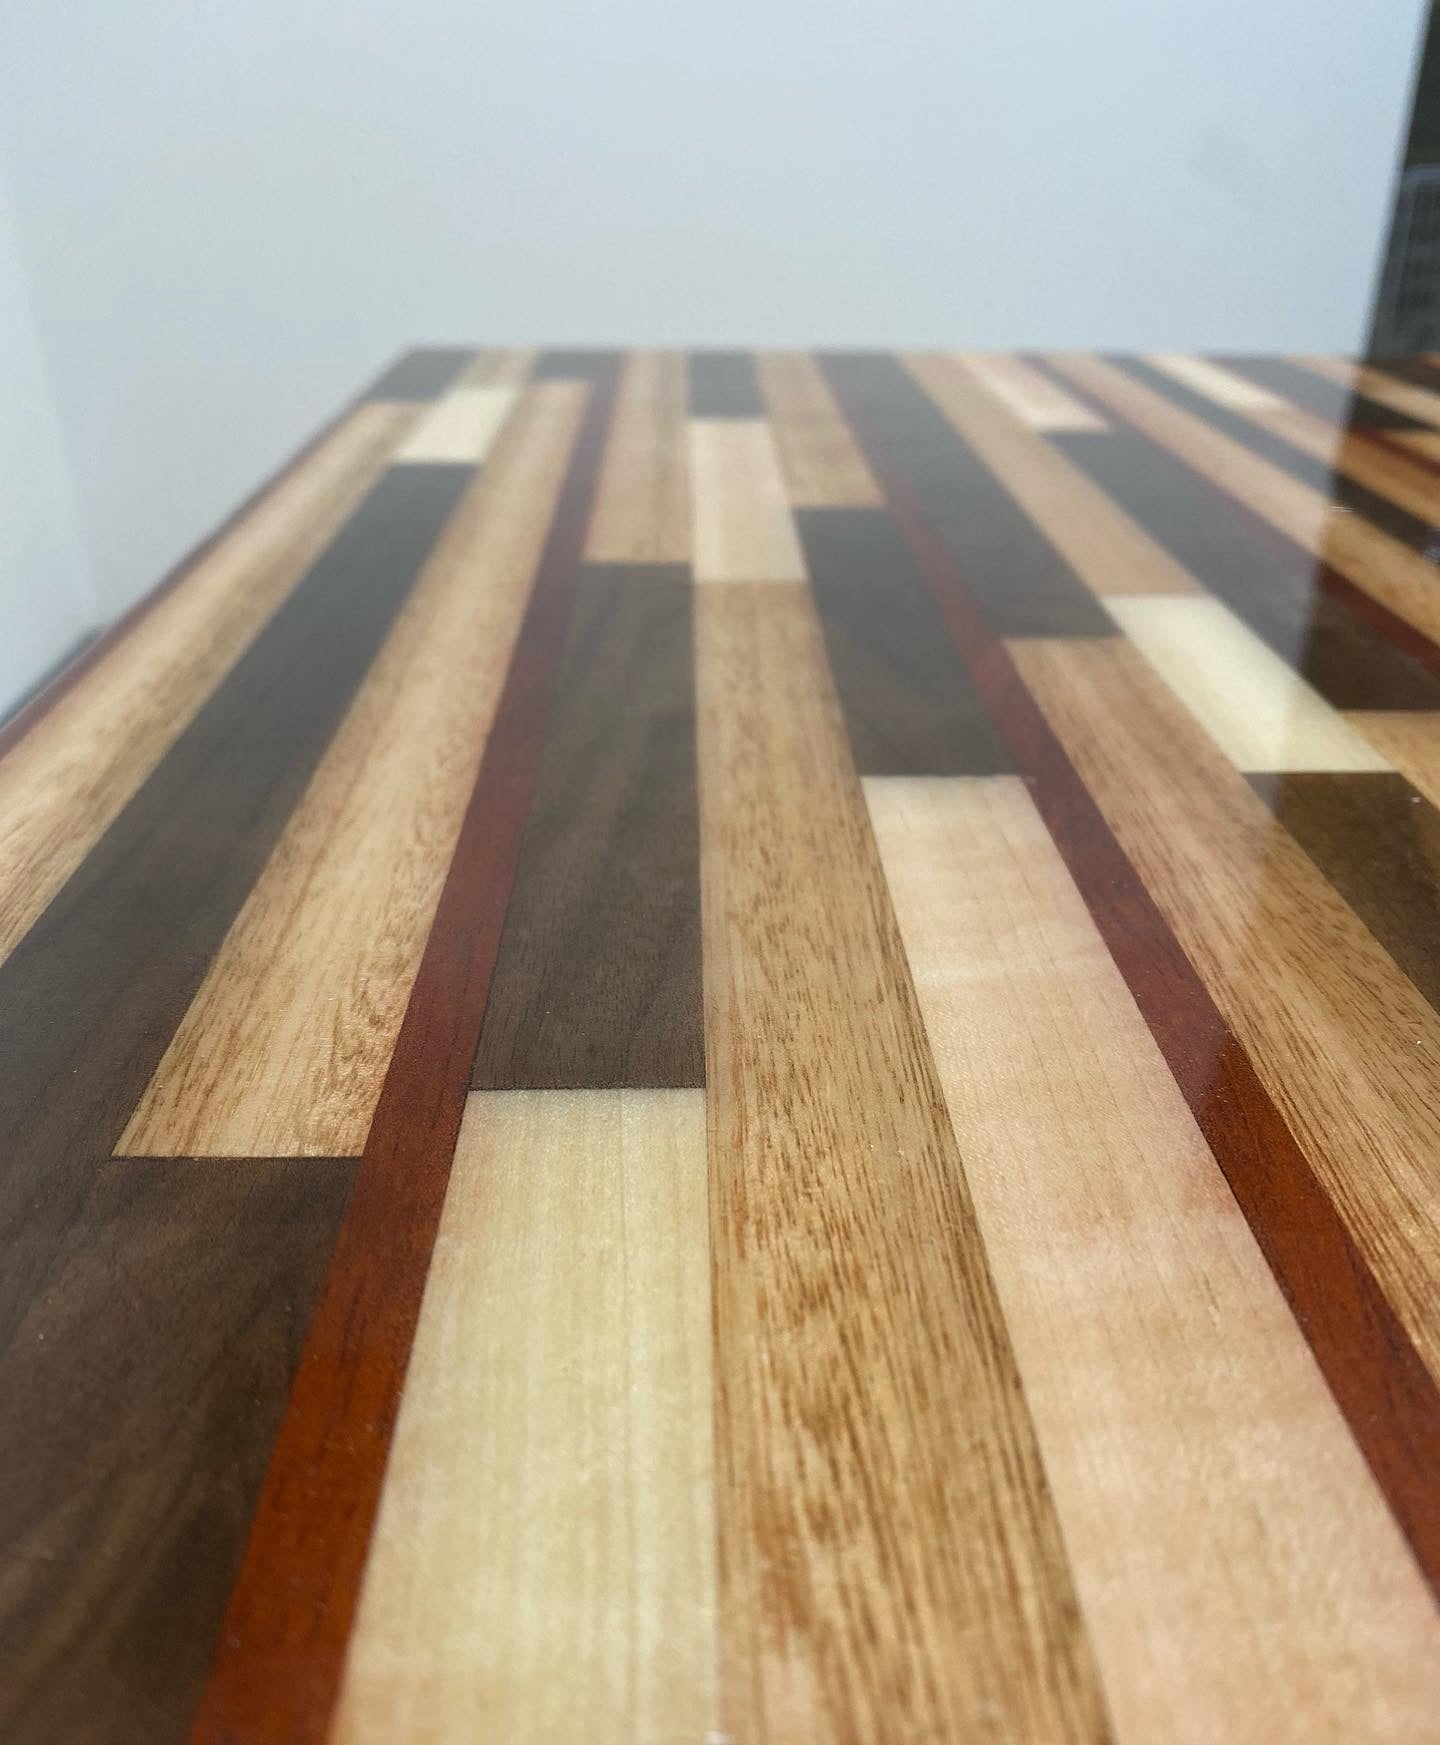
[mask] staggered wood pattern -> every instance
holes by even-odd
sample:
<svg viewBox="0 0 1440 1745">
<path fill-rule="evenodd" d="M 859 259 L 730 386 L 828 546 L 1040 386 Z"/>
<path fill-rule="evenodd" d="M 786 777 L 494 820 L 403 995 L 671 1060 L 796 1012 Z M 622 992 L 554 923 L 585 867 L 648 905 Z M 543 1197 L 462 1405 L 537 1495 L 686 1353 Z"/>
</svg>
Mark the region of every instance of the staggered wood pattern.
<svg viewBox="0 0 1440 1745">
<path fill-rule="evenodd" d="M 450 350 L 407 353 L 196 555 L 0 735 L 0 1739 L 28 1745 L 1415 1745 L 1440 1737 L 1440 380 L 1434 360 Z"/>
</svg>

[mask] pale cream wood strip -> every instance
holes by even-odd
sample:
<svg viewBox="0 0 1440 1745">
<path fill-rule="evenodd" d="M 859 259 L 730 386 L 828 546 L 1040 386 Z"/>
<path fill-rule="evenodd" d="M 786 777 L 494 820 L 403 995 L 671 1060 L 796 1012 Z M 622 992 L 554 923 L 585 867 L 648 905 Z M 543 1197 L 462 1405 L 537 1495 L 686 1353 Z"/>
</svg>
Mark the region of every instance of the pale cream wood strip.
<svg viewBox="0 0 1440 1745">
<path fill-rule="evenodd" d="M 1440 1375 L 1440 1103 L 1440 1018 L 1246 782 L 1212 746 L 1127 642 L 1106 639 L 1011 642 L 1014 658 L 1095 799 L 1252 1061 L 1433 1374 Z"/>
<path fill-rule="evenodd" d="M 1111 597 L 1106 607 L 1144 657 L 1236 767 L 1243 771 L 1383 771 L 1390 767 L 1384 757 L 1222 602 L 1212 598 Z"/>
<path fill-rule="evenodd" d="M 1185 354 L 1149 354 L 1148 361 L 1158 370 L 1221 405 L 1243 412 L 1281 412 L 1291 409 L 1291 401 L 1206 358 Z"/>
<path fill-rule="evenodd" d="M 866 796 L 940 1077 L 1030 1404 L 1119 1745 L 1313 1745 L 1411 1741 L 1440 1713 L 1440 1622 L 1427 1588 L 1196 1123 L 1019 778 L 868 779 Z"/>
<path fill-rule="evenodd" d="M 1096 596 L 1148 593 L 1175 595 L 1196 593 L 1199 587 L 1184 569 L 1060 451 L 1021 424 L 980 385 L 968 379 L 969 363 L 923 353 L 907 360 L 907 367 L 950 421 Z"/>
<path fill-rule="evenodd" d="M 963 352 L 953 354 L 955 360 L 1023 425 L 1038 432 L 1092 432 L 1110 428 L 1101 417 L 1023 359 L 1008 353 Z"/>
<path fill-rule="evenodd" d="M 545 382 L 528 390 L 493 459 L 447 528 L 178 1028 L 119 1144 L 120 1155 L 245 1156 L 355 1155 L 362 1149 L 504 678 L 585 396 L 584 385 Z"/>
<path fill-rule="evenodd" d="M 678 352 L 637 351 L 625 359 L 585 552 L 592 562 L 688 563 L 691 552 L 691 512 L 687 449 L 687 388 L 684 356 Z"/>
<path fill-rule="evenodd" d="M 1376 369 L 1333 357 L 1302 355 L 1293 357 L 1291 361 L 1368 398 L 1402 413 L 1440 426 L 1440 393 L 1391 377 Z M 1390 434 L 1403 438 L 1409 433 L 1397 431 Z"/>
<path fill-rule="evenodd" d="M 1436 806 L 1440 808 L 1440 713 L 1416 711 L 1356 711 L 1346 714 L 1348 722 L 1371 743 L 1382 756 Z"/>
<path fill-rule="evenodd" d="M 760 419 L 692 419 L 689 424 L 695 578 L 697 582 L 794 581 L 805 578 L 804 560 L 789 508 L 786 486 L 770 424 Z"/>
<path fill-rule="evenodd" d="M 790 503 L 795 507 L 879 507 L 882 501 L 878 486 L 814 358 L 806 352 L 766 352 L 758 355 L 758 376 L 788 485 Z"/>
<path fill-rule="evenodd" d="M 519 387 L 529 379 L 537 353 L 536 348 L 484 349 L 473 359 L 457 379 L 456 386 L 493 387 Z"/>
<path fill-rule="evenodd" d="M 696 590 L 704 967 L 715 1305 L 723 1691 L 726 1734 L 749 1745 L 786 1741 L 972 1740 L 1037 1745 L 1106 1738 L 1103 1714 L 1021 1388 L 915 1001 L 807 588 L 732 584 Z"/>
<path fill-rule="evenodd" d="M 466 1111 L 422 1307 L 333 1729 L 331 1745 L 580 1745 L 698 1745 L 718 1735 L 705 1124 L 700 1090 L 473 1092 Z"/>
<path fill-rule="evenodd" d="M 478 464 L 486 458 L 519 396 L 519 388 L 504 386 L 457 386 L 447 392 L 422 414 L 416 425 L 397 452 L 396 462 L 412 464 Z"/>
<path fill-rule="evenodd" d="M 1172 452 L 1426 634 L 1440 638 L 1440 592 L 1433 563 L 1357 515 L 1335 507 L 1327 497 L 1102 360 L 1077 354 L 1055 354 L 1051 360 L 1055 368 Z"/>
<path fill-rule="evenodd" d="M 355 409 L 73 688 L 0 761 L 0 953 L 3 961 L 285 599 L 379 475 L 414 416 L 411 407 L 370 403 Z"/>
</svg>

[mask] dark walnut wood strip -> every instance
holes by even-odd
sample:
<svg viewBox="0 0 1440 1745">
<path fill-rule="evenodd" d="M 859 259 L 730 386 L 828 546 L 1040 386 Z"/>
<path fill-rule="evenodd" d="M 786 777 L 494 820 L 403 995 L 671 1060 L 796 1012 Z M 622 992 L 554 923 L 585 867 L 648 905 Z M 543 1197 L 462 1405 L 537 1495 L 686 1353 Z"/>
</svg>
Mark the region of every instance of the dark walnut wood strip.
<svg viewBox="0 0 1440 1745">
<path fill-rule="evenodd" d="M 0 1358 L 0 1399 L 5 1400 L 5 1481 L 0 1487 L 0 1543 L 4 1544 L 5 1671 L 0 1680 L 0 1732 L 9 1744 L 171 1745 L 185 1736 L 354 1171 L 353 1160 L 126 1160 L 94 1165 L 79 1208 L 54 1253 L 46 1288 Z"/>
<path fill-rule="evenodd" d="M 592 565 L 583 567 L 541 768 L 487 1007 L 473 1080 L 475 1089 L 684 1087 L 703 1085 L 699 913 L 699 849 L 695 765 L 691 584 L 686 566 Z"/>
<path fill-rule="evenodd" d="M 1434 1008 L 1440 1012 L 1440 813 L 1400 773 L 1324 773 L 1251 775 L 1251 784 Z"/>
<path fill-rule="evenodd" d="M 1000 773 L 1011 767 L 968 672 L 949 639 L 934 600 L 888 513 L 871 508 L 798 509 L 795 515 L 856 767 L 860 775 L 948 775 Z"/>
<path fill-rule="evenodd" d="M 531 379 L 538 381 L 549 379 L 573 379 L 593 381 L 609 377 L 620 365 L 620 354 L 612 350 L 602 349 L 565 349 L 558 348 L 541 351 L 536 358 L 531 371 Z"/>
<path fill-rule="evenodd" d="M 1433 353 L 1431 357 L 1422 356 L 1374 359 L 1371 366 L 1385 375 L 1400 381 L 1440 394 L 1440 365 L 1433 361 Z"/>
<path fill-rule="evenodd" d="M 759 385 L 754 358 L 749 353 L 736 351 L 699 351 L 690 353 L 687 362 L 689 416 L 712 418 L 726 417 L 760 419 L 766 417 L 766 408 Z"/>
<path fill-rule="evenodd" d="M 1112 635 L 1115 627 L 1094 595 L 920 387 L 893 357 L 865 354 L 830 354 L 824 361 L 832 380 L 902 465 L 917 499 L 1003 635 Z"/>
<path fill-rule="evenodd" d="M 1440 1391 L 1306 1157 L 1160 910 L 1122 849 L 1005 648 L 980 610 L 948 548 L 929 522 L 897 459 L 835 373 L 836 386 L 888 501 L 1001 733 L 1096 924 L 1216 1157 L 1365 1457 L 1432 1587 L 1440 1587 L 1440 1513 L 1434 1506 L 1433 1476 L 1440 1453 Z"/>
<path fill-rule="evenodd" d="M 427 400 L 438 398 L 464 374 L 478 354 L 472 349 L 444 348 L 419 348 L 406 352 L 387 368 L 365 392 L 364 398 L 374 400 Z"/>
<path fill-rule="evenodd" d="M 446 1190 L 500 935 L 534 788 L 614 395 L 614 374 L 601 377 L 591 395 L 536 575 L 532 597 L 299 1367 L 218 1641 L 215 1664 L 191 1735 L 192 1745 L 324 1745 L 335 1702 L 427 1271 Z"/>
</svg>

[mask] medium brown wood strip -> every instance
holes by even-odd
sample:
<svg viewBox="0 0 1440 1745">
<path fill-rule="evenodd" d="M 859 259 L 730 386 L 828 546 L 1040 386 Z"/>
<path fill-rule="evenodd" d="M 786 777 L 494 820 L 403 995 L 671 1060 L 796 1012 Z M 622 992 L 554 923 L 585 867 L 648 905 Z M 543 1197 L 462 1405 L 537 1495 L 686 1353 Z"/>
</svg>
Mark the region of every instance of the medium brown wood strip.
<svg viewBox="0 0 1440 1745">
<path fill-rule="evenodd" d="M 5 1481 L 0 1487 L 0 1543 L 4 1548 L 4 1673 L 0 1680 L 0 1730 L 8 1745 L 178 1745 L 189 1725 L 304 1335 L 353 1175 L 354 1160 L 304 1164 L 289 1160 L 134 1160 L 95 1164 L 40 1295 L 0 1358 Z"/>
<path fill-rule="evenodd" d="M 1373 711 L 1355 711 L 1347 717 L 1351 725 L 1374 745 L 1390 765 L 1406 777 L 1435 807 L 1440 807 L 1440 713 Z"/>
<path fill-rule="evenodd" d="M 919 355 L 909 360 L 909 369 L 946 416 L 1095 595 L 1194 594 L 1199 590 L 1191 576 L 1054 446 L 1016 422 L 985 391 L 989 384 L 982 375 L 979 387 L 966 378 L 974 366 L 971 360 L 958 361 L 933 355 Z M 1097 417 L 1086 424 L 1069 419 L 1063 429 L 1105 428 Z"/>
<path fill-rule="evenodd" d="M 660 1745 L 717 1738 L 716 1583 L 704 1096 L 698 1089 L 476 1093 L 469 1100 L 430 1270 L 330 1745 L 469 1745 L 482 1738 L 547 1745 L 590 1739 Z"/>
<path fill-rule="evenodd" d="M 1015 644 L 1011 652 L 1113 828 L 1239 1037 L 1433 1374 L 1440 1374 L 1440 1192 L 1432 1161 L 1440 1152 L 1440 1113 L 1432 1093 L 1440 1060 L 1440 1020 L 1286 831 L 1276 828 L 1259 797 L 1208 743 L 1128 645 L 1107 643 L 1086 651 L 1050 642 L 1034 648 Z"/>
<path fill-rule="evenodd" d="M 696 799 L 691 580 L 683 566 L 587 566 L 582 573 L 539 779 L 492 985 L 472 1082 L 477 1089 L 679 1087 L 703 1084 L 697 803 Z"/>
<path fill-rule="evenodd" d="M 614 374 L 601 374 L 591 392 L 565 482 L 559 494 L 521 634 L 389 1069 L 255 1514 L 245 1555 L 217 1642 L 214 1663 L 190 1745 L 321 1745 L 328 1733 L 410 1348 L 461 1119 L 493 965 L 533 788 L 614 396 Z"/>
<path fill-rule="evenodd" d="M 1140 1745 L 1275 1745 L 1275 1741 L 1396 1742 L 1422 1735 L 1440 1704 L 1440 1616 L 1246 1223 L 1020 779 L 867 781 L 865 791 L 913 976 L 1051 1484 L 1118 1739 Z"/>
<path fill-rule="evenodd" d="M 765 352 L 758 359 L 759 380 L 789 490 L 792 508 L 863 508 L 879 506 L 878 490 L 813 356 L 804 352 Z"/>
<path fill-rule="evenodd" d="M 1019 355 L 1000 352 L 966 352 L 952 354 L 968 374 L 975 379 L 1024 427 L 1041 432 L 1068 431 L 1101 431 L 1108 428 L 1106 422 L 1095 410 L 1061 388 L 1053 379 L 1041 373 Z"/>
<path fill-rule="evenodd" d="M 1033 1435 L 849 758 L 808 591 L 765 584 L 703 587 L 696 594 L 707 1060 L 714 1267 L 724 1731 L 751 1744 L 824 1738 L 851 1745 L 886 1737 L 1020 1741 L 1104 1740 L 1108 1731 Z"/>
<path fill-rule="evenodd" d="M 689 443 L 695 580 L 701 584 L 743 581 L 795 581 L 804 579 L 805 569 L 791 514 L 774 435 L 765 419 L 705 418 L 689 422 Z"/>
<path fill-rule="evenodd" d="M 480 351 L 456 380 L 456 386 L 491 387 L 521 387 L 529 380 L 538 358 L 537 348 L 519 348 L 489 349 Z"/>
<path fill-rule="evenodd" d="M 509 663 L 552 510 L 583 408 L 584 388 L 559 380 L 532 388 L 485 476 L 472 488 L 433 554 L 175 1035 L 119 1143 L 121 1155 L 355 1155 L 362 1151 Z"/>
<path fill-rule="evenodd" d="M 0 767 L 0 963 L 24 935 L 264 627 L 375 481 L 414 415 L 408 409 L 365 404 L 355 410 L 154 604 L 128 634 L 108 645 L 7 750 Z"/>
<path fill-rule="evenodd" d="M 586 549 L 587 560 L 600 563 L 687 563 L 691 554 L 691 514 L 688 460 L 685 359 L 677 352 L 645 351 L 626 355 L 617 405 Z"/>
</svg>

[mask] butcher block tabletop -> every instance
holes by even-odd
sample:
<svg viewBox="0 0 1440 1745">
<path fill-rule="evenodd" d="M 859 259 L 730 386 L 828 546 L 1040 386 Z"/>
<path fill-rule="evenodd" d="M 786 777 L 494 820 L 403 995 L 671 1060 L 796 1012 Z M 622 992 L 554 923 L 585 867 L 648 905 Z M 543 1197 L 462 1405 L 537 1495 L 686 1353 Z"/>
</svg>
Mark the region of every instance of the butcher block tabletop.
<svg viewBox="0 0 1440 1745">
<path fill-rule="evenodd" d="M 0 733 L 0 1741 L 35 1745 L 1425 1745 L 1440 1725 L 1440 361 L 1281 357 L 426 349 L 396 360 L 262 491 Z"/>
</svg>

